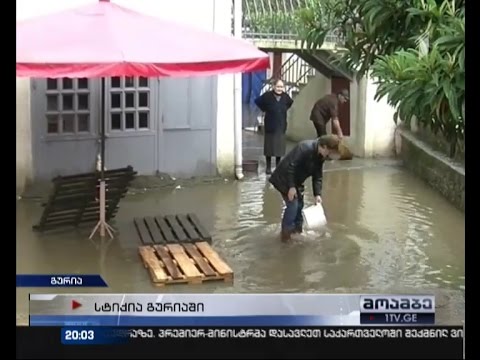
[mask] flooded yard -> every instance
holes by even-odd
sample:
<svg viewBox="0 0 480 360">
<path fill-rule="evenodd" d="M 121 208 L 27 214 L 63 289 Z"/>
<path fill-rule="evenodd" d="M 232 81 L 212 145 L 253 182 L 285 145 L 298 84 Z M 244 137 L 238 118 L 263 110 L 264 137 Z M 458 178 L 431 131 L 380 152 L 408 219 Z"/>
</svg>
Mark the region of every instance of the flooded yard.
<svg viewBox="0 0 480 360">
<path fill-rule="evenodd" d="M 433 190 L 391 160 L 380 161 L 355 159 L 351 161 L 333 161 L 326 164 L 323 195 L 324 205 L 329 222 L 327 233 L 301 235 L 292 244 L 284 244 L 279 241 L 280 221 L 283 205 L 280 196 L 269 184 L 261 166 L 258 174 L 249 175 L 241 182 L 232 180 L 208 184 L 183 185 L 179 190 L 174 187 L 140 192 L 126 197 L 120 204 L 120 210 L 113 225 L 119 230 L 119 237 L 112 241 L 88 240 L 91 227 L 76 231 L 42 234 L 32 232 L 32 225 L 38 222 L 42 209 L 39 201 L 21 200 L 17 201 L 17 273 L 56 273 L 101 274 L 109 285 L 109 289 L 17 289 L 17 323 L 28 322 L 28 292 L 139 292 L 271 293 L 292 292 L 315 293 L 432 293 L 437 296 L 437 322 L 443 324 L 458 324 L 464 317 L 465 270 L 464 266 L 465 236 L 464 215 Z M 195 212 L 213 236 L 213 246 L 235 271 L 234 284 L 210 283 L 200 285 L 179 285 L 156 288 L 152 286 L 148 273 L 141 263 L 137 250 L 139 243 L 132 221 L 132 217 Z M 311 184 L 307 181 L 306 206 L 312 203 Z M 256 152 L 253 145 L 245 151 Z"/>
</svg>

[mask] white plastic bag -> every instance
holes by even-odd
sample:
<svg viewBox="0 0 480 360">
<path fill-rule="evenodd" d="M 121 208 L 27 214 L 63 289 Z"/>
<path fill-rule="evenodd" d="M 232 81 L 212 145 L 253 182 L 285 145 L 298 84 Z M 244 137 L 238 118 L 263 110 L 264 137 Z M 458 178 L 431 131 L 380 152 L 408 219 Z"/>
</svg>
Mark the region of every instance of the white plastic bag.
<svg viewBox="0 0 480 360">
<path fill-rule="evenodd" d="M 304 221 L 305 228 L 309 230 L 318 230 L 326 226 L 327 222 L 323 206 L 320 203 L 315 205 L 311 206 L 302 210 L 302 214 Z"/>
</svg>

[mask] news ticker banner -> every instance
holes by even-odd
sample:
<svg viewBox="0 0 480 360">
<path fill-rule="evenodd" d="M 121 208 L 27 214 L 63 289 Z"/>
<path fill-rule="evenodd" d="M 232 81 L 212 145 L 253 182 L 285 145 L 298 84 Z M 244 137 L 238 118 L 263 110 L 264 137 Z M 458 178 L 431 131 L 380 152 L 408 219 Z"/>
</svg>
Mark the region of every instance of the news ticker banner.
<svg viewBox="0 0 480 360">
<path fill-rule="evenodd" d="M 153 342 L 166 339 L 239 339 L 351 339 L 393 339 L 397 340 L 406 339 L 459 339 L 463 342 L 464 332 L 462 326 L 436 327 L 402 327 L 305 327 L 274 327 L 224 327 L 220 328 L 214 327 L 197 328 L 121 327 L 97 327 L 61 327 L 60 332 L 60 342 L 65 345 L 89 345 L 122 344 L 130 342 Z"/>
<path fill-rule="evenodd" d="M 198 358 L 199 354 L 204 358 L 278 358 L 278 353 L 284 358 L 332 359 L 385 358 L 435 358 L 462 359 L 464 349 L 464 334 L 461 326 L 405 326 L 309 327 L 122 327 L 80 327 L 70 326 L 68 327 L 17 327 L 17 358 L 70 358 L 70 354 L 76 358 L 123 358 L 150 359 L 161 353 L 173 358 Z"/>
<path fill-rule="evenodd" d="M 435 297 L 431 295 L 365 295 L 345 294 L 341 295 L 299 294 L 30 294 L 30 326 L 193 326 L 318 326 L 393 325 L 433 325 L 435 321 Z"/>
</svg>

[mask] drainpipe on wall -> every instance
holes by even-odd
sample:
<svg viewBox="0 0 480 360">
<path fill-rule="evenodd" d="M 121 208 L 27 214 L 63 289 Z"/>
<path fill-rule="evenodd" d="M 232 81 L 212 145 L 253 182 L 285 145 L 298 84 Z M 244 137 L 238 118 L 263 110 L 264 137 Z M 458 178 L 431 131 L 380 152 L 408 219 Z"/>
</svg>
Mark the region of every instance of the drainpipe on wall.
<svg viewBox="0 0 480 360">
<path fill-rule="evenodd" d="M 237 72 L 234 76 L 234 143 L 235 165 L 235 175 L 238 180 L 242 180 L 244 176 L 243 171 L 242 146 L 242 104 L 241 81 L 241 74 Z M 234 11 L 233 13 L 234 33 L 234 37 L 241 38 L 242 36 L 242 4 L 241 0 L 233 0 Z"/>
</svg>

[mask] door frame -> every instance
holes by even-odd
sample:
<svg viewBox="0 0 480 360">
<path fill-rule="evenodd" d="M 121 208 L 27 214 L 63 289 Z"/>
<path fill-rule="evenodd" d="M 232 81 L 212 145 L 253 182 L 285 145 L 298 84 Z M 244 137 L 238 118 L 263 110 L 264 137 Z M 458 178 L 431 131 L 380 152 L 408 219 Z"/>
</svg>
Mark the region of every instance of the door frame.
<svg viewBox="0 0 480 360">
<path fill-rule="evenodd" d="M 344 104 L 339 104 L 338 109 L 338 114 L 339 120 L 344 136 L 351 136 L 351 107 L 350 103 L 351 99 Z M 344 89 L 347 89 L 351 95 L 351 86 L 350 88 L 351 83 L 349 79 L 342 77 L 332 76 L 331 81 L 331 90 L 332 94 L 337 94 Z"/>
</svg>

